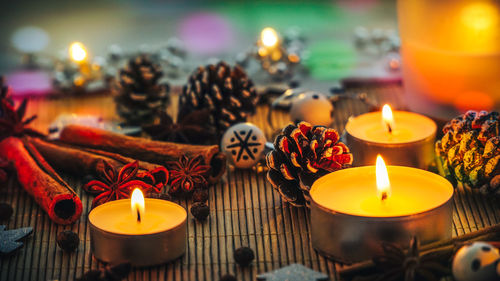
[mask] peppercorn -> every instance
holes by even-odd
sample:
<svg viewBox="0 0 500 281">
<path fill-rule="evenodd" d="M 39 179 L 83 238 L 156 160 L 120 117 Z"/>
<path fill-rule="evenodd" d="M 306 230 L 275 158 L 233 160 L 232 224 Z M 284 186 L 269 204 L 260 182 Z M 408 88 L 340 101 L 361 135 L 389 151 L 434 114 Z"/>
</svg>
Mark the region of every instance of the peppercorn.
<svg viewBox="0 0 500 281">
<path fill-rule="evenodd" d="M 234 275 L 228 274 L 223 275 L 220 279 L 220 281 L 237 281 L 236 277 Z"/>
<path fill-rule="evenodd" d="M 60 248 L 64 251 L 68 252 L 72 252 L 76 250 L 78 248 L 79 242 L 79 238 L 77 234 L 72 231 L 68 230 L 60 232 L 57 236 L 57 243 Z"/>
<path fill-rule="evenodd" d="M 209 214 L 209 208 L 207 204 L 200 202 L 195 202 L 191 207 L 191 209 L 190 210 L 192 215 L 199 221 L 205 221 Z"/>
<path fill-rule="evenodd" d="M 208 199 L 208 191 L 204 189 L 196 189 L 193 194 L 192 197 L 193 201 L 196 202 L 206 202 Z"/>
<path fill-rule="evenodd" d="M 236 249 L 234 253 L 234 258 L 236 262 L 237 263 L 242 266 L 246 266 L 250 264 L 253 260 L 255 257 L 254 252 L 251 248 L 247 247 L 241 247 L 237 249 Z"/>
<path fill-rule="evenodd" d="M 6 203 L 0 203 L 0 221 L 4 221 L 10 219 L 13 213 L 13 209 L 12 206 Z"/>
</svg>

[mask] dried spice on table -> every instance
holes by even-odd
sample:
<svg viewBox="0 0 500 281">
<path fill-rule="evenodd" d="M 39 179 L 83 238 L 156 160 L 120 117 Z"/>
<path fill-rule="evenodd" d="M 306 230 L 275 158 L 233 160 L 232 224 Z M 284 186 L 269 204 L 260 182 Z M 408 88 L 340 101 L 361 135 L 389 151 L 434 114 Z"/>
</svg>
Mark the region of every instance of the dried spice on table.
<svg viewBox="0 0 500 281">
<path fill-rule="evenodd" d="M 220 152 L 218 145 L 195 145 L 156 141 L 141 138 L 126 136 L 110 132 L 100 129 L 74 125 L 70 125 L 65 127 L 61 132 L 60 141 L 79 147 L 89 149 L 95 149 L 115 153 L 138 160 L 163 165 L 169 161 L 176 161 L 183 155 L 190 157 L 203 156 L 204 164 L 209 165 L 210 169 L 207 180 L 211 184 L 215 183 L 221 178 L 225 171 L 226 167 L 226 158 L 225 154 Z"/>
<path fill-rule="evenodd" d="M 197 156 L 193 158 L 183 155 L 176 161 L 168 162 L 166 165 L 170 173 L 170 178 L 169 182 L 170 188 L 169 193 L 173 194 L 184 193 L 189 193 L 197 189 L 202 189 L 207 188 L 209 184 L 207 180 L 210 169 L 210 166 L 205 164 L 203 156 Z"/>
<path fill-rule="evenodd" d="M 162 111 L 159 116 L 159 123 L 144 125 L 142 128 L 144 132 L 150 136 L 154 140 L 193 144 L 215 143 L 215 128 L 209 126 L 207 121 L 210 117 L 210 111 L 206 110 L 195 110 L 184 116 L 175 123 L 171 117 L 166 112 Z"/>
<path fill-rule="evenodd" d="M 451 120 L 443 128 L 444 137 L 436 142 L 436 153 L 441 160 L 443 168 L 442 175 L 452 182 L 460 182 L 474 188 L 479 188 L 487 192 L 498 192 L 500 189 L 500 114 L 497 112 L 477 111 L 469 111 Z"/>
<path fill-rule="evenodd" d="M 343 143 L 339 141 L 339 136 L 336 130 L 319 126 L 313 126 L 306 122 L 301 122 L 296 125 L 291 124 L 284 128 L 280 134 L 276 138 L 274 144 L 275 149 L 267 154 L 266 159 L 267 165 L 269 169 L 267 177 L 274 188 L 278 190 L 284 200 L 295 206 L 304 206 L 309 199 L 309 190 L 313 182 L 322 176 L 330 172 L 349 167 L 352 164 L 353 158 L 347 146 Z"/>
<path fill-rule="evenodd" d="M 152 171 L 138 173 L 139 165 L 137 161 L 124 165 L 120 170 L 117 170 L 108 163 L 104 162 L 103 168 L 99 171 L 101 175 L 99 180 L 91 180 L 83 186 L 84 190 L 91 194 L 97 195 L 92 202 L 92 208 L 109 201 L 121 199 L 129 198 L 133 189 L 139 187 L 145 193 L 153 192 L 160 193 L 168 180 L 169 174 L 165 168 L 160 167 Z"/>
</svg>

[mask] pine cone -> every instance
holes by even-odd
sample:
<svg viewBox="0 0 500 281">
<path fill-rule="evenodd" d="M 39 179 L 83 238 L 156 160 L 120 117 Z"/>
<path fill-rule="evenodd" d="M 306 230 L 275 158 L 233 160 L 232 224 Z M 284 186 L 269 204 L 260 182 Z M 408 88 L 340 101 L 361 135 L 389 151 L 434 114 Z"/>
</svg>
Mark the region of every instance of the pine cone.
<svg viewBox="0 0 500 281">
<path fill-rule="evenodd" d="M 163 74 L 159 65 L 153 63 L 147 56 L 142 55 L 130 60 L 128 64 L 125 68 L 120 70 L 117 86 L 117 95 L 115 99 L 118 114 L 130 125 L 141 125 L 147 123 L 152 123 L 156 118 L 160 111 L 164 110 L 169 101 L 169 94 L 170 88 L 168 84 L 160 84 L 159 82 Z"/>
<path fill-rule="evenodd" d="M 482 188 L 482 190 L 489 192 L 495 192 L 499 190 L 500 186 L 500 138 L 499 133 L 500 127 L 499 120 L 500 116 L 498 112 L 477 111 L 469 111 L 455 118 L 446 124 L 443 129 L 444 137 L 436 142 L 435 150 L 437 155 L 442 159 L 445 176 L 451 181 L 464 183 L 473 188 Z"/>
<path fill-rule="evenodd" d="M 223 134 L 227 128 L 236 123 L 246 121 L 247 116 L 254 113 L 258 98 L 252 82 L 247 76 L 243 69 L 238 66 L 232 68 L 223 61 L 216 65 L 209 65 L 205 67 L 199 67 L 189 78 L 187 84 L 183 87 L 183 91 L 180 97 L 180 108 L 178 120 L 182 120 L 182 117 L 197 109 L 202 109 L 209 108 L 211 115 L 210 122 L 213 127 L 215 127 L 219 135 Z"/>
<path fill-rule="evenodd" d="M 326 128 L 322 126 L 312 126 L 306 122 L 301 122 L 296 125 L 291 124 L 284 128 L 274 141 L 274 150 L 267 154 L 266 158 L 269 169 L 267 176 L 273 187 L 277 189 L 285 201 L 290 203 L 295 206 L 302 206 L 309 201 L 309 190 L 314 181 L 330 172 L 349 167 L 352 163 L 353 159 L 352 155 L 346 145 L 339 141 L 339 135 L 334 129 Z"/>
<path fill-rule="evenodd" d="M 11 96 L 11 92 L 9 89 L 8 85 L 7 85 L 4 77 L 2 76 L 0 76 L 0 101 L 4 101 L 8 103 L 9 105 L 13 106 L 14 104 L 14 103 Z M 0 110 L 0 117 L 4 116 L 3 115 L 3 113 L 1 109 Z"/>
</svg>

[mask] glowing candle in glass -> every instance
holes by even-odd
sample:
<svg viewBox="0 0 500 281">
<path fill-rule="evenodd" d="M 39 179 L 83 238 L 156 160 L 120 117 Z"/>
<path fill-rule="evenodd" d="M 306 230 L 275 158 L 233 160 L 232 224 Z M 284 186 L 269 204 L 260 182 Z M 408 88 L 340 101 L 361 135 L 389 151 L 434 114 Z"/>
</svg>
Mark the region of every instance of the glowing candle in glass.
<svg viewBox="0 0 500 281">
<path fill-rule="evenodd" d="M 438 117 L 454 117 L 458 111 L 463 111 L 469 109 L 490 109 L 499 105 L 500 99 L 500 44 L 500 2 L 491 0 L 398 0 L 398 16 L 401 41 L 401 50 L 403 66 L 404 85 L 410 108 L 415 111 Z"/>
</svg>

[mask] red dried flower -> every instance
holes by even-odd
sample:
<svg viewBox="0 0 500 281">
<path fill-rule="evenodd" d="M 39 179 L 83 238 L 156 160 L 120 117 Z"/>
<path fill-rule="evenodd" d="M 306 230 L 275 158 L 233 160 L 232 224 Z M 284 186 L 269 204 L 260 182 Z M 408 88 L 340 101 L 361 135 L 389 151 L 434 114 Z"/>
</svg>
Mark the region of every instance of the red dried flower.
<svg viewBox="0 0 500 281">
<path fill-rule="evenodd" d="M 168 191 L 171 193 L 176 193 L 180 191 L 189 192 L 197 188 L 205 188 L 208 184 L 206 178 L 210 169 L 210 165 L 205 165 L 203 157 L 200 155 L 194 158 L 190 159 L 184 155 L 177 161 L 167 163 L 170 173 L 170 181 L 169 183 L 172 188 Z"/>
<path fill-rule="evenodd" d="M 137 160 L 124 166 L 117 172 L 108 162 L 104 162 L 104 167 L 102 171 L 99 171 L 101 175 L 101 180 L 92 180 L 83 186 L 84 190 L 92 194 L 97 195 L 92 202 L 92 208 L 106 202 L 114 200 L 129 198 L 131 193 L 134 188 L 138 187 L 144 192 L 142 193 L 154 192 L 160 193 L 163 187 L 168 180 L 169 173 L 164 167 L 160 167 L 154 170 L 141 173 L 138 173 L 139 165 Z"/>
</svg>

